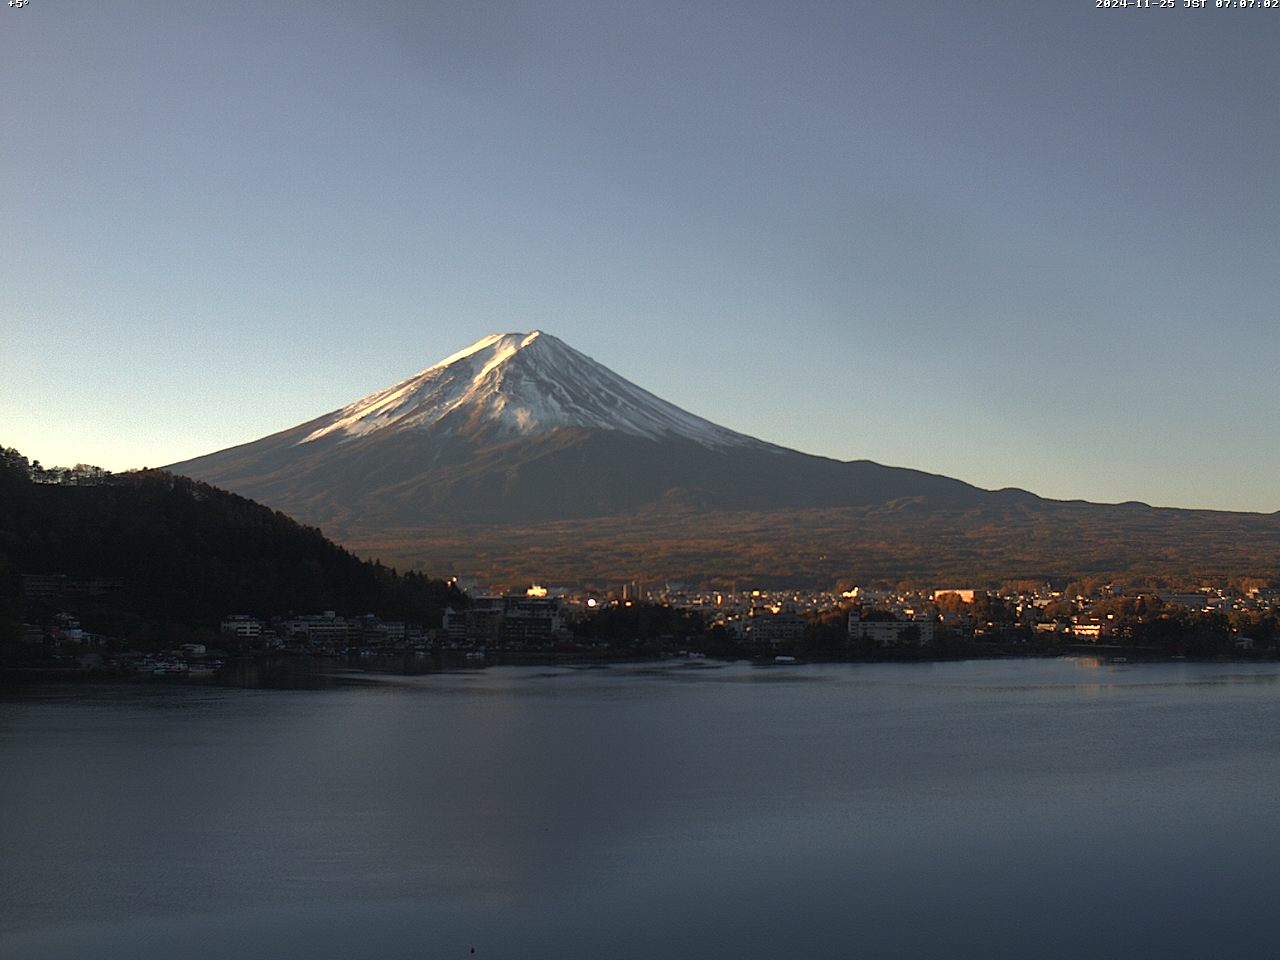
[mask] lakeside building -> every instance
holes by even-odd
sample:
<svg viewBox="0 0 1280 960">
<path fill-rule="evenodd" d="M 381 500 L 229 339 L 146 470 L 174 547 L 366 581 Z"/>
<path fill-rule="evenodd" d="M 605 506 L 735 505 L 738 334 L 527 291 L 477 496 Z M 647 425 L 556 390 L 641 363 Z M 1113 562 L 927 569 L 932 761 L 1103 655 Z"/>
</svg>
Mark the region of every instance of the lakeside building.
<svg viewBox="0 0 1280 960">
<path fill-rule="evenodd" d="M 224 636 L 234 637 L 243 640 L 255 640 L 261 637 L 263 630 L 263 624 L 261 620 L 247 615 L 237 614 L 228 616 L 221 621 L 220 628 L 220 633 Z"/>
<path fill-rule="evenodd" d="M 569 636 L 565 629 L 559 600 L 547 596 L 505 597 L 504 614 L 501 636 L 503 644 L 534 646 L 545 645 Z"/>
<path fill-rule="evenodd" d="M 353 636 L 359 636 L 359 627 L 351 624 L 347 618 L 337 616 L 335 611 L 328 610 L 319 615 L 306 615 L 285 620 L 286 636 L 293 638 L 303 638 L 310 645 L 327 645 L 346 644 Z"/>
<path fill-rule="evenodd" d="M 1219 593 L 1211 593 L 1207 591 L 1198 591 L 1191 593 L 1161 593 L 1156 595 L 1167 605 L 1177 605 L 1192 611 L 1203 611 L 1220 608 L 1227 604 L 1226 599 Z"/>
<path fill-rule="evenodd" d="M 869 641 L 883 647 L 902 645 L 924 645 L 932 642 L 936 636 L 937 623 L 931 619 L 913 620 L 862 620 L 856 611 L 850 613 L 848 623 L 848 638 L 850 642 Z"/>
<path fill-rule="evenodd" d="M 546 646 L 570 638 L 560 597 L 524 594 L 526 595 L 475 597 L 468 609 L 460 611 L 449 606 L 443 614 L 442 631 L 449 642 L 454 644 L 475 643 L 496 644 L 513 648 Z"/>
<path fill-rule="evenodd" d="M 770 646 L 791 645 L 804 640 L 806 621 L 804 617 L 793 611 L 752 610 L 745 624 L 746 639 L 751 643 Z"/>
<path fill-rule="evenodd" d="M 1110 638 L 1113 633 L 1113 620 L 1092 616 L 1078 616 L 1071 618 L 1070 625 L 1066 628 L 1072 636 L 1079 639 L 1097 642 Z"/>
</svg>

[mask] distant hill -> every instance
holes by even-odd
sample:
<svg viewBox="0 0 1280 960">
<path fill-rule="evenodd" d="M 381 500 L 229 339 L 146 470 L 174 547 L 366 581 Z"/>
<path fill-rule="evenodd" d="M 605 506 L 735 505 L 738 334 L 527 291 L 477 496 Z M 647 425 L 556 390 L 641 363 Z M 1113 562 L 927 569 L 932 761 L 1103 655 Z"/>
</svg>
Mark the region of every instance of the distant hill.
<svg viewBox="0 0 1280 960">
<path fill-rule="evenodd" d="M 1280 515 L 1160 509 L 1140 504 L 1106 505 L 1048 500 L 1022 490 L 984 490 L 955 479 L 863 460 L 842 462 L 781 447 L 721 427 L 650 394 L 552 336 L 537 332 L 491 335 L 403 381 L 316 419 L 262 439 L 173 465 L 169 469 L 245 494 L 322 529 L 362 555 L 498 583 L 716 579 L 828 584 L 837 578 L 976 582 L 1106 575 L 1214 577 L 1280 575 Z"/>
<path fill-rule="evenodd" d="M 216 624 L 227 613 L 245 613 L 262 617 L 333 609 L 352 614 L 372 612 L 384 618 L 436 624 L 445 603 L 459 601 L 452 587 L 418 574 L 400 575 L 379 564 L 363 561 L 310 528 L 254 502 L 194 480 L 160 471 L 86 477 L 79 483 L 32 482 L 30 467 L 16 450 L 0 450 L 0 599 L 11 621 L 22 614 L 22 575 L 63 576 L 70 580 L 107 582 L 106 588 L 58 600 L 58 605 L 96 620 L 91 628 L 106 633 L 154 632 L 163 625 Z"/>
<path fill-rule="evenodd" d="M 1141 505 L 1110 505 L 1045 501 L 1030 507 L 937 508 L 922 500 L 907 500 L 869 507 L 759 511 L 656 511 L 643 515 L 490 525 L 424 524 L 402 529 L 376 529 L 347 536 L 345 543 L 359 553 L 376 554 L 391 563 L 459 571 L 485 582 L 586 582 L 604 586 L 632 580 L 674 581 L 758 587 L 813 586 L 828 588 L 836 582 L 993 587 L 1009 581 L 1064 582 L 1094 576 L 1138 585 L 1220 583 L 1245 575 L 1280 583 L 1280 518 L 1270 515 L 1160 509 Z"/>
</svg>

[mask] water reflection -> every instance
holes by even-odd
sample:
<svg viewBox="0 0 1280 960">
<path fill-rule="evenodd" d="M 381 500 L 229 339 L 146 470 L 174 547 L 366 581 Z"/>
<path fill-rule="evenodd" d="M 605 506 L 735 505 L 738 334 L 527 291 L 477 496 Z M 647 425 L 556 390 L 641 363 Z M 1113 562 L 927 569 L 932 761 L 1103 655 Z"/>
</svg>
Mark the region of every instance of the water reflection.
<svg viewBox="0 0 1280 960">
<path fill-rule="evenodd" d="M 0 701 L 0 817 L 7 826 L 1 868 L 0 955 L 20 957 L 418 957 L 481 956 L 582 958 L 845 956 L 910 957 L 1257 956 L 1280 931 L 1267 901 L 1278 830 L 1271 801 L 1280 768 L 1274 667 L 1233 664 L 1135 665 L 1120 671 L 1063 660 L 922 664 L 853 664 L 794 666 L 631 664 L 589 669 L 512 667 L 405 675 L 361 671 L 354 686 L 338 664 L 333 687 L 318 692 L 171 687 L 30 691 Z"/>
</svg>

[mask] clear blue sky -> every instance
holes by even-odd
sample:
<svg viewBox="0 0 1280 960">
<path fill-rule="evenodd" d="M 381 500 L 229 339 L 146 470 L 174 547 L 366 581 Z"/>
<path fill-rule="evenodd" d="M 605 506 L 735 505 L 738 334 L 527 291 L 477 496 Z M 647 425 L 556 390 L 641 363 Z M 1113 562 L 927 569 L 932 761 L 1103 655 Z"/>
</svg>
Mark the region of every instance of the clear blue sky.
<svg viewBox="0 0 1280 960">
<path fill-rule="evenodd" d="M 1280 506 L 1280 10 L 1096 9 L 1093 1 L 932 3 L 348 2 L 183 3 L 32 0 L 23 8 L 0 7 L 0 225 L 0 441 L 48 464 L 159 465 L 241 443 L 309 419 L 410 374 L 492 331 L 547 330 L 664 398 L 734 429 L 817 454 L 922 468 L 989 487 L 1020 486 L 1052 497 L 1269 511 Z"/>
</svg>

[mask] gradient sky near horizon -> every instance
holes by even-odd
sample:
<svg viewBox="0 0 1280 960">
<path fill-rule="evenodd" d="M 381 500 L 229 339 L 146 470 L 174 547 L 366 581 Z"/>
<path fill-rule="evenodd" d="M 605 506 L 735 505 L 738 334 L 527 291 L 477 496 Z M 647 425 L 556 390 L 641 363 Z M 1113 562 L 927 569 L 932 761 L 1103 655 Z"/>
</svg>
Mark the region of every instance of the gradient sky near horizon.
<svg viewBox="0 0 1280 960">
<path fill-rule="evenodd" d="M 242 443 L 310 419 L 416 372 L 490 332 L 544 329 L 665 399 L 730 428 L 815 454 L 919 468 L 989 487 L 1019 486 L 1050 497 L 1273 512 L 1280 501 L 1280 9 L 1097 9 L 1093 0 L 929 4 L 693 2 L 413 3 L 30 0 L 24 8 L 0 7 L 0 218 L 7 241 L 0 269 L 0 442 L 48 464 L 161 465 Z"/>
</svg>

